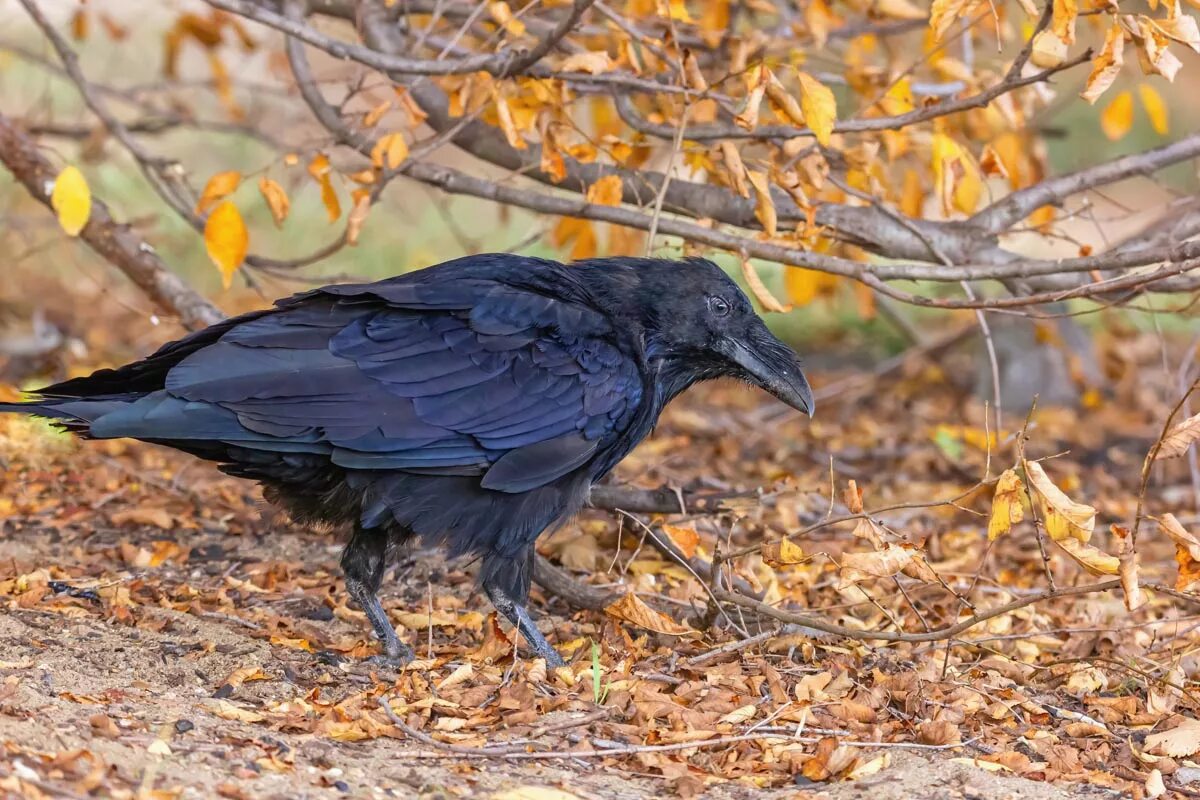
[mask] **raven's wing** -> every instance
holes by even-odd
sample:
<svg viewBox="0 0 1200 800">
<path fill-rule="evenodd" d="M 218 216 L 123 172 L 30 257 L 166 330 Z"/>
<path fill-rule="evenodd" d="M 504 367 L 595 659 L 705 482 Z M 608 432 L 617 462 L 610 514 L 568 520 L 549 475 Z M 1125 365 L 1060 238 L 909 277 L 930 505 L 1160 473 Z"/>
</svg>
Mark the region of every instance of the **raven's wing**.
<svg viewBox="0 0 1200 800">
<path fill-rule="evenodd" d="M 286 301 L 278 311 L 232 326 L 212 343 L 185 356 L 166 372 L 163 388 L 92 421 L 91 434 L 102 438 L 123 436 L 168 442 L 213 441 L 266 452 L 323 454 L 347 469 L 398 470 L 420 474 L 478 476 L 484 488 L 513 493 L 541 486 L 578 468 L 629 425 L 644 395 L 643 381 L 636 357 L 622 352 L 609 319 L 593 307 L 493 280 L 463 279 L 448 281 L 394 281 L 362 286 L 332 287 Z"/>
</svg>

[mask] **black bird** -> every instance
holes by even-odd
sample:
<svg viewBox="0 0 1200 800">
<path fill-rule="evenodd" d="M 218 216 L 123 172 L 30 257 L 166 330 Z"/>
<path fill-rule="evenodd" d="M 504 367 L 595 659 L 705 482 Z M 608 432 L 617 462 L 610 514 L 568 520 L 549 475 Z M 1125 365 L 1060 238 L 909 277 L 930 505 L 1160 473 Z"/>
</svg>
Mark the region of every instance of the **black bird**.
<svg viewBox="0 0 1200 800">
<path fill-rule="evenodd" d="M 260 481 L 267 496 L 303 522 L 354 525 L 341 561 L 349 594 L 365 612 L 384 648 L 375 660 L 397 665 L 412 658 L 376 597 L 391 550 L 413 539 L 445 545 L 452 555 L 473 554 L 480 559 L 479 582 L 493 604 L 551 665 L 563 663 L 525 611 L 536 537 L 582 508 L 590 489 L 650 433 L 666 403 L 696 382 L 728 375 L 759 386 L 794 408 L 812 414 L 814 399 L 795 354 L 770 333 L 736 285 L 711 261 L 614 258 L 563 263 L 506 254 L 470 256 L 375 283 L 329 286 L 278 301 L 274 307 L 232 318 L 164 346 L 146 359 L 42 388 L 33 403 L 0 404 L 0 411 L 38 414 L 88 438 L 133 438 L 170 447 L 219 463 L 225 473 Z"/>
</svg>

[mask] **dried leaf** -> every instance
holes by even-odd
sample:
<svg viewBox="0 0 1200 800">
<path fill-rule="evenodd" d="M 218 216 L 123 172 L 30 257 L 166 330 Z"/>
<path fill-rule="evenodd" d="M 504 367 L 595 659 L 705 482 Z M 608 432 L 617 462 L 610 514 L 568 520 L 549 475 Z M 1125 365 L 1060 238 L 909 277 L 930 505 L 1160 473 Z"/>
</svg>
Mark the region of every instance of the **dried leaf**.
<svg viewBox="0 0 1200 800">
<path fill-rule="evenodd" d="M 686 558 L 691 558 L 695 555 L 699 540 L 699 535 L 694 528 L 663 524 L 662 529 L 668 536 L 672 542 Z"/>
<path fill-rule="evenodd" d="M 746 176 L 754 190 L 756 199 L 755 215 L 762 225 L 768 236 L 774 236 L 777 231 L 777 213 L 769 189 L 769 182 L 767 174 L 761 171 L 747 170 Z"/>
<path fill-rule="evenodd" d="M 1013 525 L 1022 521 L 1024 517 L 1023 503 L 1024 485 L 1015 469 L 1007 469 L 1001 475 L 996 485 L 991 514 L 988 527 L 988 540 L 992 541 L 1009 532 Z"/>
<path fill-rule="evenodd" d="M 409 150 L 407 143 L 400 133 L 391 133 L 382 137 L 377 141 L 372 149 L 371 158 L 373 166 L 377 169 L 396 170 L 408 157 Z"/>
<path fill-rule="evenodd" d="M 966 15 L 966 10 L 971 0 L 933 0 L 930 11 L 930 28 L 934 35 L 935 40 L 940 41 L 953 24 Z"/>
<path fill-rule="evenodd" d="M 1151 734 L 1145 737 L 1145 749 L 1152 753 L 1173 758 L 1180 758 L 1190 756 L 1200 751 L 1200 721 L 1186 717 L 1179 725 L 1172 729 L 1161 733 Z"/>
<path fill-rule="evenodd" d="M 70 236 L 77 236 L 87 223 L 91 210 L 91 196 L 90 189 L 82 173 L 75 166 L 67 166 L 56 177 L 50 198 L 52 207 L 63 230 Z"/>
<path fill-rule="evenodd" d="M 657 633 L 679 636 L 695 633 L 691 629 L 676 622 L 660 612 L 648 606 L 634 592 L 629 592 L 605 608 L 605 613 L 614 618 Z"/>
<path fill-rule="evenodd" d="M 737 147 L 734 143 L 728 140 L 723 140 L 720 145 L 723 160 L 733 189 L 744 198 L 750 198 L 750 191 L 745 179 L 745 168 Z"/>
<path fill-rule="evenodd" d="M 1084 543 L 1074 538 L 1067 537 L 1055 540 L 1056 544 L 1088 571 L 1101 575 L 1119 575 L 1121 564 L 1118 558 L 1102 551 L 1090 544 Z"/>
<path fill-rule="evenodd" d="M 600 178 L 589 186 L 586 193 L 586 199 L 590 203 L 606 206 L 620 206 L 623 192 L 623 182 L 619 175 L 612 174 Z"/>
<path fill-rule="evenodd" d="M 1189 447 L 1200 438 L 1200 414 L 1196 414 L 1176 424 L 1166 433 L 1156 454 L 1156 458 L 1174 458 L 1184 455 Z"/>
<path fill-rule="evenodd" d="M 213 714 L 224 719 L 248 723 L 260 722 L 266 719 L 264 715 L 251 710 L 242 708 L 224 699 L 219 699 L 210 708 Z"/>
<path fill-rule="evenodd" d="M 785 566 L 803 563 L 806 559 L 803 549 L 786 537 L 778 541 L 765 543 L 761 547 L 762 559 L 770 566 L 777 569 Z"/>
<path fill-rule="evenodd" d="M 740 725 L 754 718 L 758 706 L 752 703 L 744 705 L 729 712 L 724 715 L 717 720 L 718 724 Z"/>
<path fill-rule="evenodd" d="M 891 577 L 899 573 L 918 555 L 918 551 L 893 543 L 886 543 L 882 549 L 872 552 L 845 553 L 840 559 L 841 577 L 838 584 L 840 589 L 866 579 Z"/>
<path fill-rule="evenodd" d="M 268 177 L 260 177 L 258 188 L 268 207 L 277 227 L 281 226 L 290 211 L 290 201 L 286 192 L 280 184 Z"/>
<path fill-rule="evenodd" d="M 525 24 L 514 16 L 507 2 L 499 0 L 487 3 L 489 14 L 493 20 L 502 26 L 507 33 L 513 36 L 520 36 L 524 34 L 526 29 Z"/>
<path fill-rule="evenodd" d="M 1120 24 L 1114 23 L 1108 30 L 1103 48 L 1093 61 L 1093 68 L 1086 82 L 1085 90 L 1081 93 L 1081 97 L 1093 105 L 1101 94 L 1109 88 L 1123 67 L 1124 31 Z"/>
<path fill-rule="evenodd" d="M 1095 524 L 1096 511 L 1093 507 L 1070 500 L 1050 479 L 1038 462 L 1024 461 L 1023 464 L 1030 489 L 1036 502 L 1046 531 L 1052 540 L 1059 541 L 1071 538 L 1085 544 L 1090 540 Z"/>
<path fill-rule="evenodd" d="M 537 786 L 520 786 L 499 792 L 491 796 L 491 800 L 581 800 L 578 796 L 556 788 Z"/>
<path fill-rule="evenodd" d="M 1052 30 L 1047 29 L 1038 33 L 1034 38 L 1030 59 L 1031 63 L 1043 69 L 1049 69 L 1059 66 L 1065 62 L 1068 54 L 1068 44 Z"/>
<path fill-rule="evenodd" d="M 617 66 L 606 51 L 589 51 L 591 52 L 576 53 L 567 57 L 560 68 L 561 72 L 582 72 L 590 74 L 600 74 L 613 70 Z"/>
<path fill-rule="evenodd" d="M 1101 128 L 1106 137 L 1112 141 L 1116 141 L 1122 138 L 1130 131 L 1133 121 L 1133 98 L 1131 92 L 1122 90 L 1103 111 L 1101 115 Z"/>
<path fill-rule="evenodd" d="M 771 73 L 763 66 L 753 72 L 753 77 L 743 110 L 735 116 L 735 123 L 748 130 L 752 130 L 757 127 L 761 105 Z"/>
<path fill-rule="evenodd" d="M 791 310 L 791 306 L 782 304 L 770 291 L 763 282 L 751 260 L 744 257 L 741 260 L 742 273 L 749 289 L 764 311 L 785 313 Z"/>
<path fill-rule="evenodd" d="M 213 175 L 206 184 L 195 206 L 194 213 L 198 215 L 203 215 L 220 201 L 224 199 L 238 188 L 242 179 L 241 173 L 237 171 L 225 171 Z"/>
<path fill-rule="evenodd" d="M 214 209 L 207 219 L 204 230 L 204 240 L 209 257 L 221 272 L 223 287 L 227 289 L 231 286 L 233 276 L 242 264 L 248 252 L 249 238 L 248 230 L 238 209 L 231 201 L 224 200 Z"/>
<path fill-rule="evenodd" d="M 1189 590 L 1200 580 L 1200 540 L 1184 528 L 1172 514 L 1167 513 L 1158 518 L 1158 523 L 1161 530 L 1175 542 L 1178 571 L 1175 588 L 1179 590 Z"/>
<path fill-rule="evenodd" d="M 813 77 L 801 71 L 798 75 L 802 91 L 800 102 L 806 124 L 813 132 L 818 142 L 823 146 L 829 145 L 837 115 L 836 100 L 832 91 Z"/>
</svg>

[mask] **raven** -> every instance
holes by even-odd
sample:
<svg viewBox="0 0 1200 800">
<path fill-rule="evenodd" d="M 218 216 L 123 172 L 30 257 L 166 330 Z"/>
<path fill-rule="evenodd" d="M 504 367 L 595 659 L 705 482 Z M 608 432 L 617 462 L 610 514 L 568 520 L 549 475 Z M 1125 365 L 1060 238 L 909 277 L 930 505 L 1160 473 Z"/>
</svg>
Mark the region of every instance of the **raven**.
<svg viewBox="0 0 1200 800">
<path fill-rule="evenodd" d="M 550 665 L 564 663 L 533 623 L 526 609 L 536 538 L 582 508 L 590 489 L 650 433 L 666 403 L 698 381 L 727 376 L 755 384 L 791 406 L 811 415 L 814 398 L 794 352 L 770 333 L 735 283 L 711 261 L 631 258 L 590 259 L 569 264 L 508 254 L 472 255 L 374 283 L 331 285 L 278 301 L 273 307 L 234 317 L 164 346 L 145 359 L 40 389 L 34 402 L 0 405 L 0 411 L 38 414 L 88 438 L 132 438 L 167 446 L 219 463 L 224 473 L 261 482 L 265 494 L 299 521 L 354 527 L 341 559 L 348 594 L 363 609 L 382 644 L 381 664 L 400 665 L 412 658 L 412 650 L 399 639 L 376 595 L 393 549 L 415 539 L 480 558 L 479 582 L 492 603 Z"/>
</svg>

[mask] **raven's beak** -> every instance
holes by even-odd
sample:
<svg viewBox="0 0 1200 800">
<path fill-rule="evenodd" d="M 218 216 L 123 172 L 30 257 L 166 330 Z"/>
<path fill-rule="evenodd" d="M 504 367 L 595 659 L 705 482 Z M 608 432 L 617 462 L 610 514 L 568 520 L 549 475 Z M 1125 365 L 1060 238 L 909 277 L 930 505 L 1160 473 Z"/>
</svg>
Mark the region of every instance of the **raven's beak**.
<svg viewBox="0 0 1200 800">
<path fill-rule="evenodd" d="M 810 386 L 802 371 L 796 354 L 767 330 L 766 326 L 760 323 L 752 328 L 745 340 L 729 337 L 723 339 L 718 349 L 743 370 L 747 379 L 788 405 L 811 416 L 815 408 L 815 400 Z"/>
</svg>

